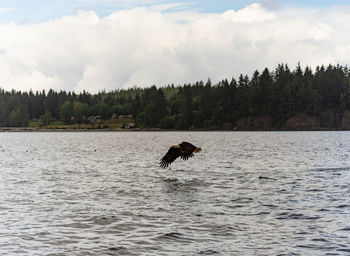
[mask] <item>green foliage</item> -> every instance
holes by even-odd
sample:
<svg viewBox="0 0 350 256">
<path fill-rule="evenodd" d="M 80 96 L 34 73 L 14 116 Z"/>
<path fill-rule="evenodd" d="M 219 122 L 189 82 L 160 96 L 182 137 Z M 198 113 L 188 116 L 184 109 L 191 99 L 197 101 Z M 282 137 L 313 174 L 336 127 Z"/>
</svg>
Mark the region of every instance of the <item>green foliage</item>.
<svg viewBox="0 0 350 256">
<path fill-rule="evenodd" d="M 73 114 L 75 122 L 80 123 L 82 123 L 84 120 L 88 112 L 88 105 L 87 103 L 83 103 L 76 101 L 74 101 L 73 106 Z"/>
<path fill-rule="evenodd" d="M 66 101 L 60 108 L 60 117 L 61 121 L 65 122 L 66 123 L 71 123 L 73 115 L 73 106 L 71 102 L 70 101 Z"/>
<path fill-rule="evenodd" d="M 338 118 L 333 122 L 334 128 L 340 125 L 340 118 L 345 110 L 350 110 L 350 73 L 347 67 L 329 65 L 317 67 L 314 72 L 308 66 L 303 71 L 299 64 L 293 71 L 286 64 L 280 64 L 273 70 L 265 69 L 261 72 L 255 71 L 250 78 L 242 73 L 237 80 L 233 78 L 229 80 L 225 79 L 214 85 L 209 79 L 205 82 L 201 81 L 181 86 L 169 85 L 160 89 L 155 86 L 141 89 L 136 87 L 124 90 L 117 90 L 109 92 L 104 91 L 97 94 L 91 94 L 85 91 L 79 94 L 62 91 L 20 92 L 13 90 L 9 92 L 0 89 L 0 126 L 27 126 L 30 119 L 45 126 L 62 128 L 66 125 L 92 128 L 89 117 L 105 120 L 101 123 L 96 124 L 95 128 L 115 128 L 120 127 L 125 120 L 111 119 L 112 114 L 132 116 L 128 122 L 136 122 L 137 127 L 157 127 L 167 129 L 208 129 L 228 127 L 234 127 L 240 118 L 267 115 L 271 117 L 274 127 L 278 128 L 282 126 L 289 117 L 299 113 L 320 117 L 325 116 L 326 112 Z"/>
<path fill-rule="evenodd" d="M 165 129 L 171 129 L 175 127 L 176 121 L 176 117 L 175 115 L 173 116 L 166 116 L 161 119 L 160 124 L 160 128 Z"/>
<path fill-rule="evenodd" d="M 53 119 L 52 114 L 49 112 L 45 112 L 45 114 L 40 116 L 40 119 L 42 123 L 42 125 L 46 126 L 50 124 L 50 123 Z"/>
<path fill-rule="evenodd" d="M 12 110 L 9 115 L 7 120 L 8 124 L 8 126 L 13 127 L 24 127 L 28 125 L 29 121 L 29 116 L 26 108 L 22 106 L 19 106 Z"/>
</svg>

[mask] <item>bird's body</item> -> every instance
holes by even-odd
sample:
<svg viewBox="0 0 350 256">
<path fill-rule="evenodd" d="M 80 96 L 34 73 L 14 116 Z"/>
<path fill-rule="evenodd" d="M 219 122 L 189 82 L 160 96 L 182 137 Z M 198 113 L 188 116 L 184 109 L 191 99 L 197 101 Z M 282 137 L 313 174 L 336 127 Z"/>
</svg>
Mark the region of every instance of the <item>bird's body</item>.
<svg viewBox="0 0 350 256">
<path fill-rule="evenodd" d="M 160 166 L 164 168 L 165 168 L 169 165 L 176 159 L 180 157 L 184 160 L 186 160 L 194 155 L 193 153 L 196 153 L 202 150 L 201 149 L 200 147 L 197 147 L 192 144 L 188 142 L 183 142 L 180 144 L 171 146 L 167 153 L 164 155 L 160 162 Z"/>
</svg>

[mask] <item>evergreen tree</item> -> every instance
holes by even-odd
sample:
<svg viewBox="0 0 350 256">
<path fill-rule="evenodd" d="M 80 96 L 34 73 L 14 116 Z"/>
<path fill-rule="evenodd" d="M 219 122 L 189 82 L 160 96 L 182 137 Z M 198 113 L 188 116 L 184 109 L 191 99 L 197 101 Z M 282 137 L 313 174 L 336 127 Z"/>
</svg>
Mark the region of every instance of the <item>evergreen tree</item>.
<svg viewBox="0 0 350 256">
<path fill-rule="evenodd" d="M 73 112 L 73 107 L 71 102 L 69 101 L 65 101 L 60 108 L 60 118 L 62 122 L 68 123 L 72 122 Z"/>
</svg>

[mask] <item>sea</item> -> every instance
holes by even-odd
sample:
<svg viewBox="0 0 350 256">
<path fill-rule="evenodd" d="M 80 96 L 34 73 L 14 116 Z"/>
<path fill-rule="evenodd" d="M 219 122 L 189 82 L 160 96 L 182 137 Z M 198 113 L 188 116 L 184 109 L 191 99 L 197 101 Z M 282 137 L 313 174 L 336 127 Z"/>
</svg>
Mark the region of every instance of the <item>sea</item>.
<svg viewBox="0 0 350 256">
<path fill-rule="evenodd" d="M 238 132 L 0 132 L 0 255 L 227 255 L 350 255 L 350 131 Z M 177 158 L 167 169 L 159 168 L 159 162 L 171 145 L 187 141 L 203 149 L 186 161 Z"/>
</svg>

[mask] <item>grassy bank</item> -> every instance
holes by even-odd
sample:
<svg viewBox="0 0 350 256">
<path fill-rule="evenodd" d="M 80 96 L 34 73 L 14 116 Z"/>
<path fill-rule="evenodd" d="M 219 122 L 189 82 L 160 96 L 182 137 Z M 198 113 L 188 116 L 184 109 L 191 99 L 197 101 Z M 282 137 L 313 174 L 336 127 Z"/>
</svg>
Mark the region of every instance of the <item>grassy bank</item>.
<svg viewBox="0 0 350 256">
<path fill-rule="evenodd" d="M 67 124 L 60 121 L 55 121 L 51 122 L 47 125 L 44 125 L 41 121 L 37 120 L 30 121 L 28 127 L 22 128 L 25 130 L 81 130 L 98 130 L 103 129 L 108 130 L 120 130 L 125 129 L 126 125 L 129 123 L 134 123 L 134 120 L 131 118 L 124 118 L 122 119 L 118 119 L 102 120 L 98 122 L 94 123 L 75 123 Z M 22 129 L 20 128 L 13 128 L 16 129 Z M 7 127 L 7 129 L 12 129 L 8 127 Z"/>
</svg>

